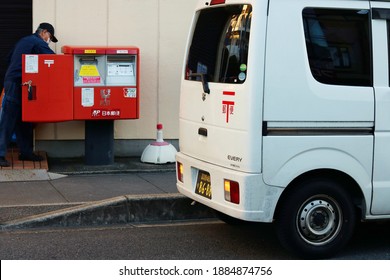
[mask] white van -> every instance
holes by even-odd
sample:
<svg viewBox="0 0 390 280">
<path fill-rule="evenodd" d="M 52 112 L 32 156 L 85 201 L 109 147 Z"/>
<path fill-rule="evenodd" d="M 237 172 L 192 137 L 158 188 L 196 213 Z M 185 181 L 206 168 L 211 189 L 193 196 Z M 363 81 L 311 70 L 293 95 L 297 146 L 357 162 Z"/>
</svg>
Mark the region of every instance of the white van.
<svg viewBox="0 0 390 280">
<path fill-rule="evenodd" d="M 359 220 L 390 219 L 390 80 L 389 76 L 390 28 L 390 1 L 339 0 L 203 0 L 198 4 L 190 32 L 183 71 L 180 101 L 180 151 L 177 155 L 177 187 L 181 193 L 218 211 L 225 220 L 240 220 L 275 223 L 278 236 L 284 246 L 306 258 L 321 258 L 330 256 L 342 248 L 352 236 L 355 225 Z"/>
</svg>

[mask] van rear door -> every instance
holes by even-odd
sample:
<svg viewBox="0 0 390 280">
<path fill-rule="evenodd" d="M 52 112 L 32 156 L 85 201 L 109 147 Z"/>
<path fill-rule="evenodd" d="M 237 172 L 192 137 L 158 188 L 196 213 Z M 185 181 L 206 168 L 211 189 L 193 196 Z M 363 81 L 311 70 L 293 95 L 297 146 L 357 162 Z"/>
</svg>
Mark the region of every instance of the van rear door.
<svg viewBox="0 0 390 280">
<path fill-rule="evenodd" d="M 180 114 L 180 149 L 183 153 L 203 161 L 212 162 L 218 165 L 244 171 L 260 171 L 261 130 L 261 113 L 262 65 L 265 31 L 266 7 L 258 7 L 264 12 L 264 17 L 259 17 L 257 21 L 263 21 L 264 32 L 260 29 L 258 34 L 251 34 L 251 28 L 256 23 L 252 19 L 254 6 L 247 4 L 220 5 L 201 7 L 196 14 L 189 40 L 181 89 Z M 257 49 L 258 53 L 250 52 L 250 46 L 256 37 L 264 37 L 259 39 Z M 255 86 L 259 89 L 257 93 L 252 92 Z M 258 6 L 264 6 L 266 1 L 262 1 Z M 252 75 L 256 69 L 258 76 Z M 257 150 L 248 151 L 255 146 Z"/>
</svg>

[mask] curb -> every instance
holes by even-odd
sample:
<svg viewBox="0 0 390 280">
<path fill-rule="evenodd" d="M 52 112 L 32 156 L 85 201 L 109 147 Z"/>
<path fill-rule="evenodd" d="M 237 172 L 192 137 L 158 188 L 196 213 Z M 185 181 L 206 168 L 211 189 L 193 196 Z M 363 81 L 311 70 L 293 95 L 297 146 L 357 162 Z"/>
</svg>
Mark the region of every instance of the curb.
<svg viewBox="0 0 390 280">
<path fill-rule="evenodd" d="M 160 221 L 189 220 L 187 219 L 208 219 L 215 218 L 215 213 L 209 208 L 203 205 L 195 203 L 191 200 L 180 194 L 164 194 L 162 195 L 140 195 L 122 196 L 104 200 L 88 203 L 78 206 L 71 207 L 29 217 L 6 222 L 0 226 L 0 231 L 19 229 L 50 227 L 66 227 L 89 226 L 94 226 L 135 223 L 144 223 Z"/>
<path fill-rule="evenodd" d="M 157 167 L 154 169 L 150 169 L 152 168 L 146 169 L 140 168 L 136 169 L 132 168 L 128 169 L 113 169 L 97 170 L 89 169 L 91 170 L 71 171 L 56 170 L 52 172 L 54 172 L 58 174 L 66 176 L 67 175 L 93 175 L 112 174 L 116 174 L 137 173 L 157 173 L 170 172 L 174 172 L 177 170 L 174 168 L 168 168 L 162 169 Z"/>
<path fill-rule="evenodd" d="M 50 172 L 62 174 L 67 175 L 81 175 L 104 174 L 127 173 L 134 173 L 163 172 L 173 172 L 177 169 L 175 163 L 157 164 L 145 163 L 141 162 L 139 157 L 123 158 L 117 157 L 114 163 L 110 165 L 86 165 L 82 159 L 58 159 L 54 158 L 49 160 Z"/>
</svg>

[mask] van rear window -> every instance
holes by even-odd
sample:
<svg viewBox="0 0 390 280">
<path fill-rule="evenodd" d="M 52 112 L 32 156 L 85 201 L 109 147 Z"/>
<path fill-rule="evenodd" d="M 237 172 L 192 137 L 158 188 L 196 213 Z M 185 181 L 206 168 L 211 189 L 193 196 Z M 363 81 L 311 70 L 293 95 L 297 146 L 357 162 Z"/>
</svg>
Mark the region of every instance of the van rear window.
<svg viewBox="0 0 390 280">
<path fill-rule="evenodd" d="M 372 69 L 369 33 L 369 10 L 363 10 L 330 9 L 310 8 L 306 8 L 303 12 L 303 20 L 307 51 L 311 72 L 315 79 L 321 83 L 338 85 L 361 86 L 372 86 Z"/>
<path fill-rule="evenodd" d="M 246 79 L 247 63 L 249 39 L 252 11 L 251 5 L 230 5 L 226 6 L 201 10 L 198 16 L 188 54 L 185 79 L 190 80 L 199 80 L 204 79 L 210 82 L 227 83 L 243 83 Z"/>
</svg>

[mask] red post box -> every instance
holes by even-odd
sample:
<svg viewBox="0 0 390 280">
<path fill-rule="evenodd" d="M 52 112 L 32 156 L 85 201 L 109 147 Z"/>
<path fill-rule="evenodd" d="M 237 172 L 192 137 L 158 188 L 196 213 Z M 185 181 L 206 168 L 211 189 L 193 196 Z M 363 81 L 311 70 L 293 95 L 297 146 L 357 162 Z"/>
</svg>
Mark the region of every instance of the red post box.
<svg viewBox="0 0 390 280">
<path fill-rule="evenodd" d="M 74 59 L 74 120 L 80 120 L 128 119 L 139 119 L 139 49 L 135 47 L 122 47 L 64 46 L 61 51 L 67 55 L 72 55 Z"/>
<path fill-rule="evenodd" d="M 22 76 L 23 83 L 22 96 L 22 117 L 24 121 L 35 122 L 54 122 L 74 120 L 85 120 L 85 158 L 87 164 L 97 165 L 112 164 L 114 160 L 113 150 L 114 138 L 114 128 L 113 121 L 119 119 L 139 119 L 139 49 L 135 47 L 108 47 L 86 46 L 63 46 L 61 55 L 23 55 Z"/>
<path fill-rule="evenodd" d="M 71 70 L 73 67 L 73 57 L 65 55 L 46 55 L 23 55 L 22 64 L 23 69 L 22 78 L 23 85 L 22 90 L 22 120 L 32 122 L 53 122 L 73 120 L 73 73 Z"/>
<path fill-rule="evenodd" d="M 23 55 L 23 80 L 24 86 L 22 92 L 23 120 L 33 122 L 53 122 L 73 120 L 100 120 L 139 119 L 139 48 L 133 47 L 63 46 L 61 51 L 65 54 L 53 55 Z"/>
</svg>

